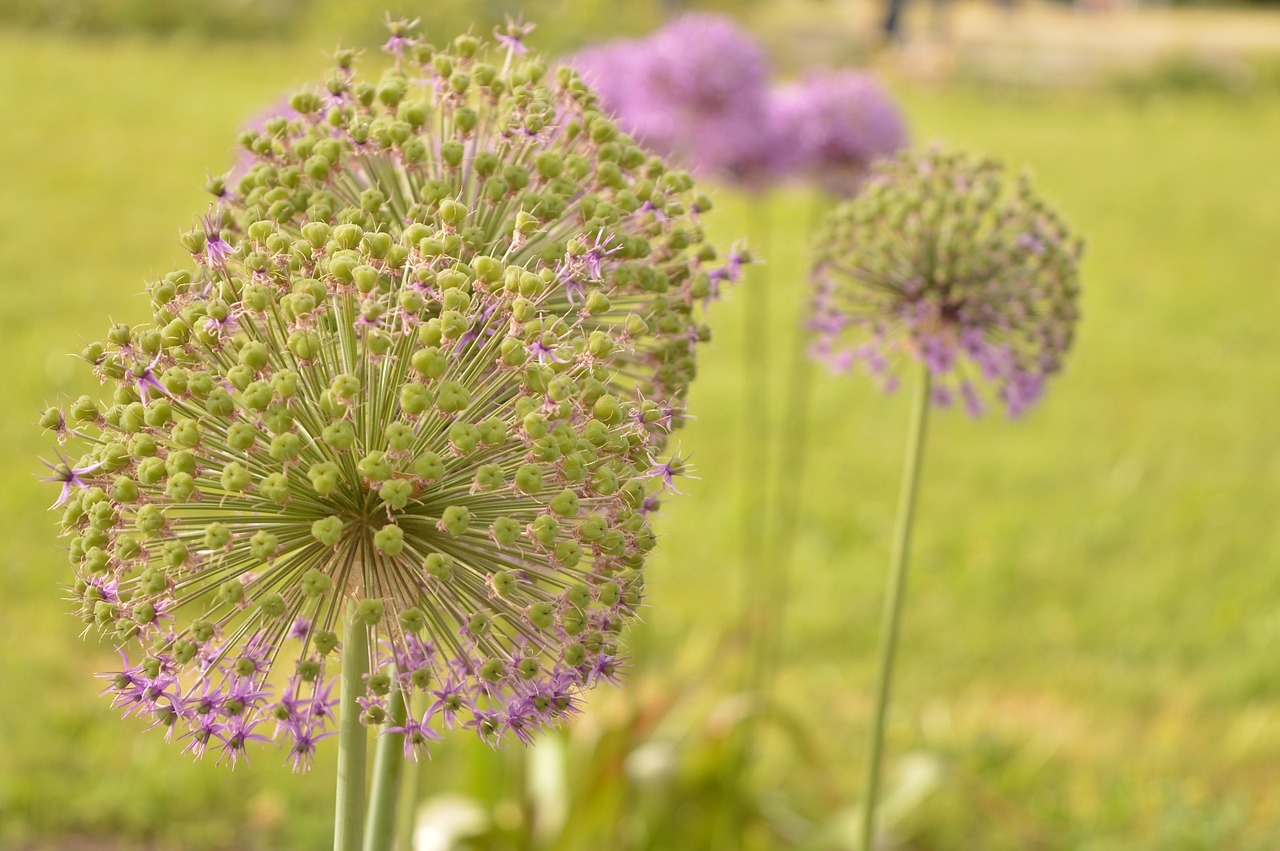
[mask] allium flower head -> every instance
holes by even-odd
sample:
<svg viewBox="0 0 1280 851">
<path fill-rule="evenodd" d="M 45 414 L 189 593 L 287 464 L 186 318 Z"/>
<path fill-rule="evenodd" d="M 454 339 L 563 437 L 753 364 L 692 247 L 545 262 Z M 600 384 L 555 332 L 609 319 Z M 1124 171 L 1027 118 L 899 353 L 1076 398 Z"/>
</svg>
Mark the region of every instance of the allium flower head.
<svg viewBox="0 0 1280 851">
<path fill-rule="evenodd" d="M 729 17 L 705 13 L 683 15 L 644 39 L 613 41 L 582 51 L 568 60 L 591 84 L 600 87 L 603 105 L 618 118 L 623 127 L 650 148 L 706 173 L 735 177 L 760 158 L 762 145 L 771 139 L 766 89 L 769 70 L 766 54 L 757 40 Z"/>
<path fill-rule="evenodd" d="M 795 159 L 793 166 L 807 174 L 828 192 L 841 197 L 851 196 L 856 192 L 877 159 L 890 156 L 908 144 L 908 134 L 904 118 L 894 100 L 869 74 L 859 71 L 848 70 L 815 75 L 776 94 L 776 121 L 783 135 L 791 138 Z"/>
<path fill-rule="evenodd" d="M 688 111 L 726 112 L 742 105 L 746 99 L 764 91 L 768 76 L 767 57 L 759 42 L 732 19 L 725 16 L 707 13 L 694 13 L 677 18 L 653 34 L 647 43 L 652 59 L 651 82 L 660 96 L 671 99 Z"/>
<path fill-rule="evenodd" d="M 924 154 L 902 154 L 877 166 L 860 195 L 835 209 L 818 234 L 813 275 L 817 288 L 812 326 L 819 336 L 814 353 L 838 368 L 860 360 L 891 389 L 902 360 L 924 361 L 933 377 L 933 401 L 946 406 L 959 398 L 973 416 L 981 415 L 992 395 L 1014 417 L 1040 398 L 1046 379 L 1061 368 L 1079 315 L 1077 267 L 1083 245 L 1032 191 L 1025 177 L 1010 182 L 997 162 L 934 150 Z"/>
<path fill-rule="evenodd" d="M 405 22 L 394 22 L 394 66 L 374 84 L 357 78 L 344 51 L 324 88 L 294 95 L 290 111 L 241 137 L 254 162 L 233 185 L 215 181 L 218 208 L 182 238 L 193 263 L 150 284 L 152 319 L 116 327 L 82 353 L 109 391 L 102 402 L 87 396 L 41 415 L 76 460 L 52 465 L 82 619 L 121 647 L 122 669 L 104 674 L 112 700 L 128 714 L 146 715 L 197 756 L 212 750 L 234 763 L 250 742 L 274 737 L 288 748 L 290 764 L 305 769 L 334 717 L 330 678 L 341 661 L 339 621 L 352 614 L 367 624 L 377 649 L 362 706 L 366 724 L 383 723 L 392 690 L 430 695 L 430 708 L 404 725 L 415 752 L 437 738 L 442 727 L 466 726 L 490 742 L 527 736 L 574 714 L 580 693 L 623 666 L 620 634 L 641 603 L 643 563 L 656 541 L 645 515 L 668 482 L 662 449 L 681 416 L 697 343 L 708 338 L 697 311 L 737 262 L 718 264 L 697 220 L 707 206 L 686 175 L 645 154 L 597 108 L 595 95 L 567 68 L 545 83 L 542 63 L 508 40 L 498 49 L 463 35 L 448 49 L 431 48 Z"/>
</svg>

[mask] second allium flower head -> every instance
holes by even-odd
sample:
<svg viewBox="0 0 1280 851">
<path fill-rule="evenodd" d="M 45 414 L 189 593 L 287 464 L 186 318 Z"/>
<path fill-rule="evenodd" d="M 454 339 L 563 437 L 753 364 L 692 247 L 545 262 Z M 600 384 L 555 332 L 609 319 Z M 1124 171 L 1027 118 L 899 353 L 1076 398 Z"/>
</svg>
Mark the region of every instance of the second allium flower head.
<svg viewBox="0 0 1280 851">
<path fill-rule="evenodd" d="M 363 705 L 366 724 L 382 723 L 391 691 L 425 695 L 406 742 L 416 748 L 458 724 L 488 740 L 521 739 L 574 713 L 581 691 L 619 671 L 619 636 L 641 602 L 643 563 L 656 541 L 647 519 L 681 464 L 659 459 L 671 430 L 679 425 L 697 343 L 708 338 L 696 309 L 737 273 L 740 257 L 718 264 L 697 220 L 709 203 L 694 194 L 687 176 L 646 155 L 596 107 L 594 94 L 567 68 L 551 84 L 511 33 L 496 48 L 467 35 L 438 51 L 397 21 L 387 48 L 396 62 L 375 85 L 358 79 L 344 51 L 321 91 L 300 91 L 289 110 L 241 138 L 254 162 L 231 187 L 215 180 L 218 209 L 182 239 L 195 264 L 151 284 L 152 321 L 113 329 L 83 354 L 112 393 L 102 403 L 86 396 L 42 419 L 76 454 L 55 468 L 81 617 L 120 645 L 124 666 L 106 676 L 116 705 L 152 720 L 196 754 L 215 748 L 234 761 L 251 741 L 279 737 L 305 768 L 334 713 L 327 683 L 341 658 L 337 627 L 347 607 L 369 626 L 378 649 Z"/>
<path fill-rule="evenodd" d="M 1010 182 L 997 162 L 932 149 L 924 154 L 903 154 L 878 166 L 859 195 L 835 209 L 816 238 L 813 276 L 817 289 L 811 326 L 817 335 L 814 353 L 839 369 L 861 362 L 892 389 L 903 360 L 923 362 L 933 377 L 933 403 L 946 406 L 960 400 L 974 417 L 984 413 L 993 397 L 1012 417 L 1021 414 L 1041 396 L 1047 378 L 1059 370 L 1072 342 L 1078 315 L 1078 264 L 1083 246 L 1048 206 L 1032 192 L 1026 177 Z"/>
</svg>

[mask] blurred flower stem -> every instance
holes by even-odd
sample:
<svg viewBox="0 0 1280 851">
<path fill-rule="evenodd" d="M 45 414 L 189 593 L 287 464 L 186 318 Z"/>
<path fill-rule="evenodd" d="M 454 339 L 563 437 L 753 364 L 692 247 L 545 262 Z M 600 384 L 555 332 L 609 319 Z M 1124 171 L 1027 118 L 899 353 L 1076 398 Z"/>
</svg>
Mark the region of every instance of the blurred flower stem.
<svg viewBox="0 0 1280 851">
<path fill-rule="evenodd" d="M 808 352 L 811 336 L 807 321 L 803 317 L 793 324 L 793 337 L 786 378 L 778 464 L 776 468 L 775 523 L 766 553 L 772 585 L 768 593 L 770 619 L 766 631 L 769 636 L 758 644 L 757 682 L 761 683 L 764 701 L 771 704 L 784 641 L 790 590 L 790 576 L 799 510 L 805 489 L 810 408 L 810 379 L 812 367 Z M 809 235 L 816 233 L 829 205 L 829 198 L 823 193 L 816 193 L 810 215 Z"/>
<path fill-rule="evenodd" d="M 742 396 L 744 401 L 741 443 L 740 561 L 742 572 L 739 618 L 728 640 L 742 655 L 743 662 L 739 674 L 742 692 L 754 701 L 760 690 L 761 657 L 767 640 L 763 634 L 769 618 L 764 579 L 769 462 L 769 310 L 767 265 L 757 264 L 748 273 L 742 285 L 745 290 L 743 315 Z M 726 741 L 727 754 L 720 771 L 720 799 L 714 828 L 713 849 L 739 848 L 743 817 L 742 780 L 751 759 L 754 720 L 748 720 L 737 734 Z M 748 203 L 748 236 L 752 254 L 759 257 L 761 249 L 769 243 L 770 209 L 767 195 L 753 192 Z"/>
<path fill-rule="evenodd" d="M 745 479 L 743 483 L 742 524 L 743 563 L 746 571 L 743 593 L 742 627 L 746 646 L 751 646 L 753 633 L 757 632 L 765 597 L 762 593 L 762 576 L 764 568 L 765 500 L 768 492 L 769 400 L 769 274 L 767 260 L 752 267 L 745 279 L 744 312 L 743 389 L 744 408 L 742 468 Z M 753 254 L 766 249 L 769 242 L 770 220 L 768 199 L 760 193 L 754 193 L 749 204 L 748 225 Z"/>
<path fill-rule="evenodd" d="M 368 809 L 368 819 L 365 835 L 364 851 L 393 851 L 396 831 L 396 813 L 405 761 L 403 732 L 391 732 L 392 728 L 405 728 L 407 711 L 403 692 L 398 687 L 392 689 L 385 730 L 378 739 Z"/>
<path fill-rule="evenodd" d="M 931 374 L 927 365 L 920 363 L 918 380 L 908 431 L 904 464 L 880 634 L 880 644 L 872 724 L 870 730 L 866 768 L 865 797 L 860 831 L 862 851 L 872 851 L 876 824 L 877 803 L 881 781 L 885 732 L 901 616 L 905 594 L 909 551 L 931 394 Z"/>
<path fill-rule="evenodd" d="M 334 851 L 360 851 L 363 832 L 367 741 L 367 730 L 361 723 L 358 699 L 365 691 L 364 678 L 370 667 L 368 629 L 355 604 L 350 602 L 347 614 L 340 691 L 336 805 Z"/>
</svg>

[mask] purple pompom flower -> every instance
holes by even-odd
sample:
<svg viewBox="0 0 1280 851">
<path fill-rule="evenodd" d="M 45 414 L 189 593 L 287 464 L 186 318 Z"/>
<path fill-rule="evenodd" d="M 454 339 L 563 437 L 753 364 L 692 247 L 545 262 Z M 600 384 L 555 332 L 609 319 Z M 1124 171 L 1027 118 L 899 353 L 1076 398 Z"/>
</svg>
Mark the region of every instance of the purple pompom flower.
<svg viewBox="0 0 1280 851">
<path fill-rule="evenodd" d="M 1071 344 L 1078 315 L 1078 263 L 1083 245 L 1031 190 L 1025 177 L 1009 182 L 997 162 L 934 150 L 921 155 L 903 154 L 876 167 L 860 195 L 836 208 L 818 234 L 813 278 L 817 288 L 811 326 L 817 337 L 813 352 L 838 369 L 861 362 L 890 389 L 896 386 L 899 364 L 906 359 L 925 363 L 932 376 L 932 402 L 945 406 L 960 401 L 975 418 L 985 411 L 992 396 L 1012 417 L 1021 414 L 1041 396 L 1047 378 L 1058 371 Z"/>
<path fill-rule="evenodd" d="M 650 149 L 671 157 L 703 173 L 737 178 L 743 174 L 757 180 L 764 172 L 759 165 L 772 143 L 766 88 L 769 70 L 766 54 L 757 40 L 728 17 L 700 13 L 681 16 L 644 39 L 612 41 L 586 49 L 566 60 L 598 89 L 603 106 L 618 118 L 621 125 Z"/>
<path fill-rule="evenodd" d="M 814 75 L 800 83 L 784 87 L 774 94 L 774 120 L 784 138 L 790 140 L 790 168 L 804 174 L 831 194 L 847 198 L 856 192 L 875 161 L 892 155 L 908 144 L 908 135 L 904 118 L 895 102 L 873 77 L 863 71 L 848 70 Z"/>
</svg>

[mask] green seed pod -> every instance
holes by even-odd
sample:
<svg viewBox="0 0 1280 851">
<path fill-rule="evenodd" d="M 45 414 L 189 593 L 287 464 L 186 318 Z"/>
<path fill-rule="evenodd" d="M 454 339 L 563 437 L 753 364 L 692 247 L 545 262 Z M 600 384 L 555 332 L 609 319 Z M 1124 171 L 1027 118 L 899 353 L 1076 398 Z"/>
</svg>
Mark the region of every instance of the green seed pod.
<svg viewBox="0 0 1280 851">
<path fill-rule="evenodd" d="M 394 479 L 386 482 L 378 489 L 379 497 L 393 509 L 400 510 L 405 508 L 413 494 L 413 486 L 411 482 L 400 479 Z"/>
<path fill-rule="evenodd" d="M 229 462 L 223 469 L 220 475 L 220 483 L 224 490 L 235 493 L 242 492 L 248 488 L 251 481 L 250 473 L 239 462 Z"/>
<path fill-rule="evenodd" d="M 418 373 L 429 379 L 439 378 L 447 368 L 448 362 L 446 357 L 438 348 L 431 346 L 416 351 L 411 359 L 412 366 Z"/>
<path fill-rule="evenodd" d="M 385 613 L 385 605 L 381 600 L 367 599 L 359 602 L 356 607 L 356 611 L 357 617 L 369 626 L 375 626 L 380 623 Z"/>
<path fill-rule="evenodd" d="M 375 547 L 389 556 L 393 557 L 400 554 L 404 548 L 404 534 L 400 527 L 393 525 L 385 525 L 374 534 L 373 540 Z"/>
<path fill-rule="evenodd" d="M 499 546 L 510 547 L 515 545 L 518 540 L 521 530 L 519 522 L 513 518 L 507 517 L 500 517 L 494 520 L 491 530 L 492 537 Z"/>
<path fill-rule="evenodd" d="M 370 451 L 356 465 L 357 472 L 363 477 L 372 482 L 382 482 L 389 478 L 393 471 L 393 467 L 383 451 Z"/>
<path fill-rule="evenodd" d="M 470 524 L 470 510 L 464 506 L 451 505 L 444 510 L 439 525 L 442 530 L 454 537 L 460 537 L 468 532 Z"/>
<path fill-rule="evenodd" d="M 225 548 L 232 540 L 232 534 L 230 528 L 223 523 L 215 522 L 207 525 L 204 530 L 204 544 L 207 549 L 212 550 L 220 550 Z"/>
<path fill-rule="evenodd" d="M 434 403 L 434 395 L 427 386 L 418 382 L 411 382 L 402 388 L 399 400 L 401 408 L 405 413 L 414 416 L 419 416 L 428 410 Z"/>
<path fill-rule="evenodd" d="M 273 558 L 279 547 L 279 539 L 273 534 L 262 529 L 249 538 L 249 552 L 256 560 L 265 562 Z"/>
<path fill-rule="evenodd" d="M 429 576 L 441 582 L 447 582 L 453 577 L 454 563 L 451 557 L 442 553 L 431 553 L 424 560 L 423 571 Z"/>
<path fill-rule="evenodd" d="M 428 482 L 440 479 L 445 475 L 446 469 L 442 459 L 437 453 L 428 451 L 423 453 L 416 458 L 413 465 L 413 471 L 416 476 Z"/>
<path fill-rule="evenodd" d="M 354 447 L 356 438 L 353 426 L 349 421 L 343 420 L 329 424 L 322 430 L 322 439 L 326 445 L 335 450 L 346 451 Z"/>
</svg>

